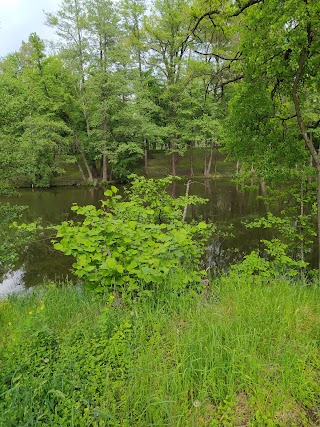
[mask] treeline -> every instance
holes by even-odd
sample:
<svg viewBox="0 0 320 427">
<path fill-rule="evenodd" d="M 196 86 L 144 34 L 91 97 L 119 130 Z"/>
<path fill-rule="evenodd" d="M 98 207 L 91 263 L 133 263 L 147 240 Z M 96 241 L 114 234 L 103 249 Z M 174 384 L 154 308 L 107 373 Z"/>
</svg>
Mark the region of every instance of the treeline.
<svg viewBox="0 0 320 427">
<path fill-rule="evenodd" d="M 156 2 L 148 9 L 143 0 L 125 0 L 119 3 L 103 0 L 64 0 L 56 14 L 47 14 L 47 24 L 55 28 L 60 40 L 51 50 L 35 33 L 31 34 L 27 42 L 23 42 L 20 50 L 1 59 L 1 95 L 3 102 L 1 117 L 1 143 L 2 159 L 10 176 L 25 175 L 35 186 L 49 186 L 53 176 L 61 171 L 61 166 L 67 161 L 77 161 L 84 179 L 106 181 L 112 178 L 121 179 L 129 173 L 131 166 L 144 156 L 146 168 L 149 147 L 165 149 L 172 158 L 172 175 L 176 174 L 177 155 L 196 145 L 210 148 L 222 141 L 221 119 L 224 115 L 224 108 L 220 101 L 222 93 L 217 84 L 224 79 L 223 60 L 215 55 L 202 55 L 196 51 L 208 52 L 217 48 L 232 54 L 233 48 L 220 29 L 215 35 L 210 35 L 211 28 L 207 23 L 192 34 L 192 28 L 196 21 L 191 1 Z"/>
<path fill-rule="evenodd" d="M 46 23 L 55 29 L 59 41 L 45 43 L 34 32 L 18 51 L 2 59 L 0 65 L 0 91 L 2 102 L 0 117 L 1 168 L 6 179 L 25 175 L 35 186 L 49 186 L 53 176 L 61 172 L 64 162 L 77 162 L 83 178 L 92 181 L 124 178 L 138 159 L 145 158 L 146 174 L 149 147 L 165 149 L 171 157 L 172 175 L 176 174 L 177 157 L 195 146 L 212 148 L 221 145 L 241 163 L 239 169 L 263 180 L 272 178 L 276 172 L 296 168 L 299 176 L 310 164 L 320 170 L 318 154 L 319 96 L 319 72 L 316 64 L 319 51 L 319 5 L 301 0 L 286 2 L 254 0 L 223 1 L 157 0 L 150 3 L 143 0 L 123 0 L 116 3 L 109 0 L 63 0 L 55 14 L 46 14 Z M 210 175 L 210 154 L 203 173 Z"/>
</svg>

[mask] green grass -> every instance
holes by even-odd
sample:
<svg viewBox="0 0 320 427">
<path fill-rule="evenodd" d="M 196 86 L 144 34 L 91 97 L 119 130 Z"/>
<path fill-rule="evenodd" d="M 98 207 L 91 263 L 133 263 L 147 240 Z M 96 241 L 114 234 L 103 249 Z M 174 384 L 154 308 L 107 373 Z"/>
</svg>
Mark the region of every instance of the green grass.
<svg viewBox="0 0 320 427">
<path fill-rule="evenodd" d="M 125 427 L 170 426 L 174 427 L 223 426 L 320 426 L 319 378 L 320 358 L 320 288 L 279 281 L 267 285 L 247 283 L 245 279 L 231 279 L 227 277 L 219 279 L 206 294 L 194 297 L 170 296 L 161 300 L 137 301 L 130 306 L 124 306 L 115 300 L 99 297 L 77 288 L 49 286 L 22 297 L 12 297 L 0 303 L 0 426 L 117 426 Z"/>
</svg>

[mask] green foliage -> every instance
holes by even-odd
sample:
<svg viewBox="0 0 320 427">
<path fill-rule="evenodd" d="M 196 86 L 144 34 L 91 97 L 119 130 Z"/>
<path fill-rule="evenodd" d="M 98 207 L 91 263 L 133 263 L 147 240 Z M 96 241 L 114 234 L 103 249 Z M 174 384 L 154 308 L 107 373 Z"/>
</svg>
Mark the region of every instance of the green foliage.
<svg viewBox="0 0 320 427">
<path fill-rule="evenodd" d="M 131 187 L 126 193 L 126 201 L 117 194 L 117 188 L 113 186 L 105 192 L 106 200 L 102 201 L 101 209 L 91 206 L 80 207 L 76 205 L 71 209 L 81 216 L 82 220 L 65 222 L 56 227 L 59 241 L 55 241 L 54 247 L 67 255 L 73 255 L 76 260 L 73 266 L 76 275 L 82 279 L 88 288 L 98 291 L 108 291 L 115 290 L 126 296 L 145 293 L 166 287 L 167 290 L 181 291 L 190 285 L 198 287 L 205 272 L 201 270 L 201 257 L 205 249 L 205 243 L 213 227 L 203 222 L 189 224 L 182 220 L 184 207 L 189 204 L 205 203 L 207 201 L 194 196 L 173 198 L 166 192 L 167 188 L 173 181 L 172 177 L 160 180 L 148 180 L 134 176 Z"/>
<path fill-rule="evenodd" d="M 71 129 L 65 118 L 72 102 L 70 101 L 71 95 L 66 91 L 71 79 L 65 70 L 62 62 L 56 57 L 47 57 L 44 51 L 44 43 L 35 33 L 31 34 L 27 43 L 23 43 L 19 53 L 10 55 L 0 61 L 0 72 L 1 76 L 0 95 L 3 101 L 3 108 L 0 114 L 0 166 L 2 171 L 0 175 L 0 184 L 15 185 L 22 177 L 31 184 L 44 187 L 50 185 L 52 178 L 55 174 L 62 173 L 61 164 L 65 161 L 70 142 Z"/>
<path fill-rule="evenodd" d="M 261 280 L 285 277 L 296 277 L 308 264 L 301 260 L 296 261 L 287 255 L 288 250 L 288 246 L 277 239 L 272 239 L 271 241 L 265 240 L 260 241 L 265 245 L 265 247 L 261 257 L 259 250 L 253 250 L 250 254 L 245 256 L 243 261 L 237 265 L 231 267 L 232 271 L 238 274 L 242 274 L 257 281 Z"/>
<path fill-rule="evenodd" d="M 32 185 L 39 187 L 49 187 L 54 176 L 65 172 L 61 167 L 61 163 L 66 160 L 66 156 L 68 141 L 71 132 L 67 125 L 61 121 L 57 121 L 50 115 L 43 115 L 38 117 L 28 118 L 23 121 L 24 132 L 21 138 L 21 148 L 23 153 L 25 153 L 25 158 L 28 159 L 23 170 L 25 176 L 31 181 Z"/>
<path fill-rule="evenodd" d="M 134 142 L 130 142 L 128 143 L 121 143 L 118 147 L 114 153 L 109 156 L 113 165 L 113 169 L 112 170 L 114 178 L 118 181 L 126 181 L 131 174 L 134 167 L 137 163 L 139 159 L 143 158 L 143 150 L 139 144 Z"/>
<path fill-rule="evenodd" d="M 246 228 L 263 228 L 276 230 L 281 236 L 283 240 L 287 243 L 286 246 L 293 256 L 300 250 L 300 256 L 303 258 L 305 254 L 310 248 L 316 235 L 314 228 L 314 224 L 312 220 L 314 220 L 314 212 L 308 215 L 297 215 L 296 217 L 284 216 L 276 216 L 270 212 L 268 212 L 267 217 L 263 217 L 255 221 L 246 224 Z M 301 255 L 302 250 L 302 257 Z"/>
<path fill-rule="evenodd" d="M 122 427 L 126 426 L 215 427 L 244 425 L 248 426 L 315 427 L 319 425 L 319 308 L 319 287 L 294 284 L 283 281 L 271 281 L 268 286 L 259 284 L 249 285 L 246 277 L 233 278 L 225 277 L 215 283 L 206 296 L 166 295 L 166 301 L 153 298 L 138 301 L 131 307 L 119 306 L 117 299 L 101 297 L 77 287 L 50 287 L 37 290 L 22 297 L 14 296 L 0 303 L 0 425 L 11 427 L 30 425 L 35 427 L 58 426 Z"/>
</svg>

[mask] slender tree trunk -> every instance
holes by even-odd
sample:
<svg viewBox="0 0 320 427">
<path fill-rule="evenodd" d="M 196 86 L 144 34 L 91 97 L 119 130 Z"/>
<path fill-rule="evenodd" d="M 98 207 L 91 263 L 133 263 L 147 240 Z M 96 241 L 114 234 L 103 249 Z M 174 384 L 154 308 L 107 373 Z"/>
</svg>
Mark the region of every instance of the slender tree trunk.
<svg viewBox="0 0 320 427">
<path fill-rule="evenodd" d="M 236 165 L 236 175 L 238 175 L 240 170 L 240 167 L 239 160 L 237 160 Z"/>
<path fill-rule="evenodd" d="M 194 144 L 192 140 L 190 143 L 190 176 L 193 177 L 194 177 L 193 160 L 193 150 Z"/>
<path fill-rule="evenodd" d="M 80 173 L 84 182 L 86 182 L 86 177 L 79 161 L 77 162 Z"/>
<path fill-rule="evenodd" d="M 81 156 L 88 174 L 88 177 L 90 181 L 93 181 L 93 175 L 86 158 L 81 146 L 78 140 L 75 141 L 79 154 L 80 153 Z"/>
<path fill-rule="evenodd" d="M 210 152 L 208 162 L 206 165 L 206 153 L 205 156 L 205 164 L 204 175 L 205 177 L 209 177 L 211 172 L 211 167 L 213 156 L 213 149 L 214 143 L 215 142 L 211 141 Z"/>
<path fill-rule="evenodd" d="M 148 138 L 144 137 L 144 163 L 145 175 L 148 176 L 148 144 L 147 139 Z"/>
<path fill-rule="evenodd" d="M 261 179 L 260 183 L 261 195 L 264 196 L 266 195 L 266 183 L 264 179 Z"/>
<path fill-rule="evenodd" d="M 171 154 L 171 160 L 172 172 L 172 176 L 176 176 L 176 153 L 174 150 Z M 175 148 L 175 144 L 172 144 L 172 148 L 174 149 Z"/>
<path fill-rule="evenodd" d="M 108 178 L 107 167 L 108 163 L 107 154 L 104 152 L 102 155 L 102 180 L 103 182 L 107 182 Z"/>
<path fill-rule="evenodd" d="M 193 181 L 189 180 L 186 185 L 186 190 L 185 197 L 187 198 L 186 205 L 184 207 L 182 219 L 183 223 L 184 222 L 186 218 L 188 205 L 188 200 L 190 188 L 190 186 L 192 182 Z"/>
<path fill-rule="evenodd" d="M 206 178 L 207 164 L 207 153 L 205 150 L 204 157 L 204 175 Z"/>
<path fill-rule="evenodd" d="M 214 155 L 214 173 L 217 174 L 217 170 L 218 158 L 218 154 L 216 150 L 216 153 Z"/>
<path fill-rule="evenodd" d="M 211 173 L 211 167 L 213 156 L 213 151 L 214 143 L 215 142 L 211 141 L 210 153 L 207 167 L 206 176 L 209 177 Z"/>
</svg>

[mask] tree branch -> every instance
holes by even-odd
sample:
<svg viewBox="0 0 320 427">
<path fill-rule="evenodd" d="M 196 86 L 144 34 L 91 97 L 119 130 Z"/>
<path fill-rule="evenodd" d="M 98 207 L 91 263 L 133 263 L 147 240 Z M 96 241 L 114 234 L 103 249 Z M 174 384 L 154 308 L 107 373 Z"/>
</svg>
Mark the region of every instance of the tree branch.
<svg viewBox="0 0 320 427">
<path fill-rule="evenodd" d="M 213 53 L 208 53 L 202 52 L 195 50 L 193 51 L 196 53 L 205 56 L 213 56 L 213 57 L 221 59 L 227 61 L 235 61 L 240 60 L 241 52 L 237 52 L 236 56 L 232 58 L 228 58 L 218 54 L 211 52 Z"/>
<path fill-rule="evenodd" d="M 235 17 L 240 15 L 243 11 L 252 6 L 256 4 L 262 3 L 265 0 L 249 0 L 246 4 L 242 6 L 239 10 L 232 14 L 231 17 Z"/>
</svg>

